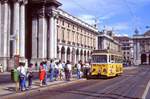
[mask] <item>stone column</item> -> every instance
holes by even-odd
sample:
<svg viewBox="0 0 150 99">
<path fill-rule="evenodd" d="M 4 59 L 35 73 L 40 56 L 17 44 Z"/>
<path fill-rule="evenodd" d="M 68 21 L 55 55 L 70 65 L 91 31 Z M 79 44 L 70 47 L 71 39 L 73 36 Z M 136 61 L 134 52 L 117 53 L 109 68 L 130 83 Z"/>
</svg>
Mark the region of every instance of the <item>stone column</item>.
<svg viewBox="0 0 150 99">
<path fill-rule="evenodd" d="M 57 58 L 57 35 L 58 37 L 57 32 L 57 23 L 58 15 L 55 15 L 54 18 L 54 37 L 55 37 L 54 41 L 55 39 L 54 44 L 54 58 Z"/>
<path fill-rule="evenodd" d="M 70 48 L 70 54 L 69 58 L 71 59 L 69 59 L 72 64 L 72 48 Z"/>
<path fill-rule="evenodd" d="M 134 60 L 134 65 L 136 65 L 137 55 L 137 46 L 136 41 L 134 41 L 133 50 L 134 51 L 133 54 L 133 60 L 134 58 L 133 62 Z"/>
<path fill-rule="evenodd" d="M 19 39 L 20 37 L 19 42 L 20 44 L 19 49 L 20 57 L 24 59 L 25 57 L 25 4 L 28 2 L 22 1 L 20 8 L 20 30 L 19 28 L 20 32 Z"/>
<path fill-rule="evenodd" d="M 43 59 L 47 58 L 47 27 L 45 15 L 45 6 L 43 5 L 41 9 L 39 11 L 39 20 L 38 18 L 39 23 L 38 30 L 39 28 L 38 33 L 39 31 L 38 35 L 39 33 L 38 37 L 39 39 L 39 43 L 38 46 L 39 44 L 38 48 L 39 46 L 38 50 L 39 48 L 38 53 L 39 58 Z"/>
<path fill-rule="evenodd" d="M 54 9 L 50 8 L 49 11 L 48 15 L 49 17 L 49 33 L 48 31 L 49 35 L 48 33 L 49 37 L 49 43 L 48 41 L 49 46 L 48 51 L 49 49 L 49 58 L 54 59 L 52 58 L 57 58 L 57 22 L 56 24 L 57 13 Z"/>
<path fill-rule="evenodd" d="M 75 52 L 74 57 L 74 62 L 76 65 L 77 61 L 77 56 Z"/>
<path fill-rule="evenodd" d="M 146 56 L 146 62 L 148 66 L 149 64 L 149 54 L 146 54 L 147 58 Z"/>
<path fill-rule="evenodd" d="M 0 3 L 0 58 L 2 56 L 1 53 L 2 53 L 1 48 L 2 48 L 1 45 L 2 45 L 1 42 L 2 38 L 1 37 L 1 32 L 2 34 L 1 29 L 2 25 L 1 20 L 1 11 L 2 13 L 1 8 L 1 0 Z"/>
<path fill-rule="evenodd" d="M 138 65 L 141 64 L 141 59 L 140 48 L 140 44 L 141 43 L 137 42 L 137 63 Z"/>
<path fill-rule="evenodd" d="M 4 55 L 2 55 L 4 59 L 3 64 L 4 68 L 3 66 L 4 72 L 7 68 L 7 63 L 8 49 L 8 10 L 9 12 L 8 7 L 8 0 L 5 0 L 3 1 L 4 5 L 3 3 L 4 7 L 3 5 L 4 9 L 4 20 L 3 21 L 4 23 L 2 27 L 3 27 L 3 32 L 0 32 L 3 34 L 1 36 L 3 37 L 1 39 L 3 40 L 1 42 L 3 50 L 2 53 Z"/>
<path fill-rule="evenodd" d="M 38 54 L 37 56 L 38 52 L 38 20 L 36 14 L 34 13 L 32 20 L 32 59 L 37 59 L 38 58 Z"/>
<path fill-rule="evenodd" d="M 14 42 L 13 49 L 13 55 L 19 55 L 19 29 L 20 31 L 19 27 L 20 27 L 19 23 L 20 17 L 19 19 L 20 13 L 20 5 L 18 0 L 14 0 L 14 10 L 13 23 L 13 34 L 16 38 Z"/>
<path fill-rule="evenodd" d="M 94 42 L 96 50 L 98 49 L 98 38 L 99 37 L 95 36 L 95 42 Z"/>
<path fill-rule="evenodd" d="M 79 48 L 79 50 L 78 61 L 82 60 L 81 59 L 81 55 L 80 52 L 81 52 Z"/>
</svg>

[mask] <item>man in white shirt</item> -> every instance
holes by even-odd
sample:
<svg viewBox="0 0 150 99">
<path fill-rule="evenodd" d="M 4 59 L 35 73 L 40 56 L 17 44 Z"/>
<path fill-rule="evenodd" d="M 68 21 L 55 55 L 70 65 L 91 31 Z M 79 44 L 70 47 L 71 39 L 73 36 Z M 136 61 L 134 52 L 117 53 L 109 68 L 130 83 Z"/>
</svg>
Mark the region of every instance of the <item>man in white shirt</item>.
<svg viewBox="0 0 150 99">
<path fill-rule="evenodd" d="M 64 72 L 63 74 L 64 69 L 63 68 L 63 64 L 61 63 L 61 59 L 58 64 L 59 76 L 60 80 L 64 79 L 63 78 Z"/>
<path fill-rule="evenodd" d="M 21 62 L 20 61 L 19 66 L 17 69 L 19 73 L 20 85 L 20 87 L 21 91 L 27 90 L 26 89 L 26 77 L 27 71 L 25 67 L 24 68 L 25 63 Z"/>
<path fill-rule="evenodd" d="M 65 72 L 66 80 L 69 81 L 70 81 L 71 74 L 72 70 L 72 65 L 71 65 L 69 60 L 68 60 L 65 68 Z"/>
<path fill-rule="evenodd" d="M 81 61 L 79 61 L 77 65 L 77 78 L 80 79 L 81 77 L 80 73 L 81 71 Z"/>
</svg>

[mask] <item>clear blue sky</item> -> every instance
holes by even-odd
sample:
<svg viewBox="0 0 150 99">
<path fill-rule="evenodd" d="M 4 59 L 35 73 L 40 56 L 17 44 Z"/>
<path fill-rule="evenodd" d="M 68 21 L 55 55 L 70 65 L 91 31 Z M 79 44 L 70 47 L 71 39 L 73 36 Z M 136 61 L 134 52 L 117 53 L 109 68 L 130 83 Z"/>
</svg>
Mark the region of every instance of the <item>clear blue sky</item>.
<svg viewBox="0 0 150 99">
<path fill-rule="evenodd" d="M 138 28 L 141 35 L 143 33 L 148 29 L 144 28 L 148 25 L 150 26 L 150 0 L 57 0 L 59 1 L 63 4 L 61 8 L 71 14 L 89 23 L 90 24 L 94 24 L 96 19 L 98 24 L 99 30 L 103 30 L 102 29 L 104 26 L 109 29 L 113 29 L 117 34 L 118 35 L 125 35 L 132 36 L 134 33 L 135 28 Z"/>
</svg>

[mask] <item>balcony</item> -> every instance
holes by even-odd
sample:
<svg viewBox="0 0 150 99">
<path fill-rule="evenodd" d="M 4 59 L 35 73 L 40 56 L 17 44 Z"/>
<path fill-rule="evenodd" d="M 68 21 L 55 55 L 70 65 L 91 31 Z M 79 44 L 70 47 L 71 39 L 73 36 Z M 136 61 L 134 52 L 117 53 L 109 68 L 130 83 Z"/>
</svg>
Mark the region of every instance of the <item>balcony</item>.
<svg viewBox="0 0 150 99">
<path fill-rule="evenodd" d="M 67 44 L 71 44 L 70 40 L 69 42 L 68 40 Z"/>
<path fill-rule="evenodd" d="M 64 40 L 62 40 L 62 43 L 66 43 L 66 41 Z"/>
<path fill-rule="evenodd" d="M 75 42 L 72 42 L 72 45 L 75 45 Z"/>
</svg>

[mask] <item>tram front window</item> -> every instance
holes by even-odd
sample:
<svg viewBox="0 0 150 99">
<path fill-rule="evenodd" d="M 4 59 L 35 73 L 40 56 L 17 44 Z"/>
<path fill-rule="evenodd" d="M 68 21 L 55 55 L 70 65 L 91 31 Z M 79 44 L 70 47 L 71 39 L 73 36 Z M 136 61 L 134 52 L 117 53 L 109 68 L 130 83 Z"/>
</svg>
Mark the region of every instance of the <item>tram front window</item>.
<svg viewBox="0 0 150 99">
<path fill-rule="evenodd" d="M 92 62 L 95 63 L 107 63 L 107 55 L 93 55 L 92 58 Z"/>
</svg>

